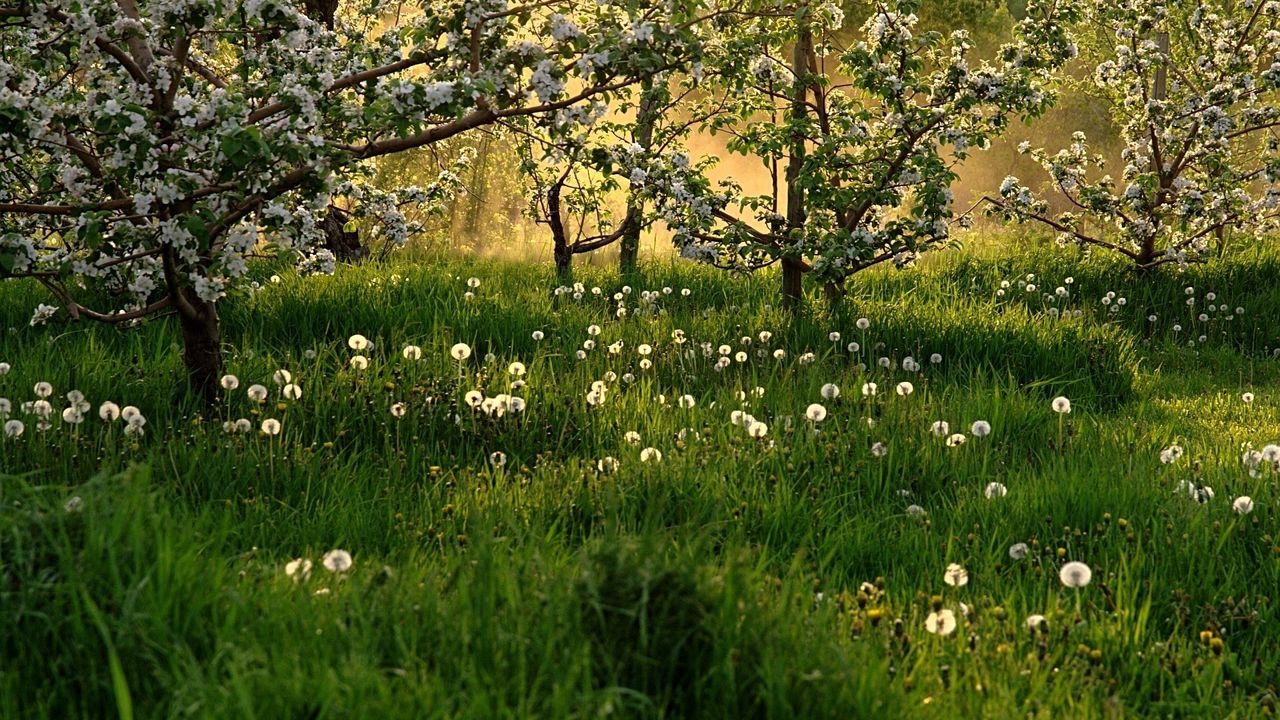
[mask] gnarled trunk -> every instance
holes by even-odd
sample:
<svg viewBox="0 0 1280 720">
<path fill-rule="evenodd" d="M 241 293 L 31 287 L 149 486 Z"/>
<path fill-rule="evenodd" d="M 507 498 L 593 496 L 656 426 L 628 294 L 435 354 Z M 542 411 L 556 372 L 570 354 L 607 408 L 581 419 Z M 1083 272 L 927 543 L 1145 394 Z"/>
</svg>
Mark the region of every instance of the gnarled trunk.
<svg viewBox="0 0 1280 720">
<path fill-rule="evenodd" d="M 203 300 L 191 289 L 183 288 L 178 291 L 183 299 L 182 308 L 178 314 L 183 342 L 183 357 L 190 389 L 207 404 L 215 404 L 220 398 L 219 383 L 223 368 L 221 349 L 219 318 L 214 304 Z"/>
<path fill-rule="evenodd" d="M 553 237 L 553 253 L 557 275 L 562 283 L 568 284 L 572 282 L 572 259 L 573 253 L 569 243 L 561 212 L 561 195 L 564 184 L 564 178 L 551 185 L 547 192 L 546 200 L 547 204 L 547 221 Z"/>
<path fill-rule="evenodd" d="M 324 220 L 325 245 L 334 255 L 337 260 L 343 262 L 353 262 L 365 258 L 368 254 L 368 250 L 361 244 L 358 232 L 346 230 L 346 226 L 350 219 L 350 214 L 336 206 L 330 206 Z"/>
</svg>

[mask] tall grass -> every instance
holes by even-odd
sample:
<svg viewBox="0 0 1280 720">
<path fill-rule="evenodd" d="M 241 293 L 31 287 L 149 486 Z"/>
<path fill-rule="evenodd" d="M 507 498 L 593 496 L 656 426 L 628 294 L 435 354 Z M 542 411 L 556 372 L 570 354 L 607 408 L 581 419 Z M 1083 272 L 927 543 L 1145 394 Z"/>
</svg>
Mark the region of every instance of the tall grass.
<svg viewBox="0 0 1280 720">
<path fill-rule="evenodd" d="M 1274 706 L 1280 654 L 1275 597 L 1280 571 L 1275 473 L 1251 477 L 1240 464 L 1241 445 L 1280 441 L 1280 373 L 1270 351 L 1280 320 L 1266 311 L 1276 261 L 1268 254 L 1137 280 L 1104 263 L 1025 251 L 860 278 L 844 314 L 828 315 L 819 305 L 793 323 L 773 304 L 774 277 L 731 278 L 687 266 L 653 266 L 627 297 L 628 316 L 615 317 L 617 279 L 584 272 L 585 298 L 553 294 L 550 268 L 452 262 L 343 268 L 334 278 L 281 278 L 224 306 L 228 367 L 243 383 L 218 409 L 205 409 L 182 392 L 175 329 L 162 320 L 123 330 L 65 324 L 26 329 L 32 287 L 0 286 L 0 361 L 13 363 L 0 392 L 20 406 L 38 381 L 139 407 L 149 420 L 140 438 L 90 419 L 0 441 L 0 717 L 565 717 L 1260 716 Z M 1187 285 L 1247 309 L 1202 344 L 1150 330 L 1138 313 L 1183 314 Z M 527 365 L 526 412 L 490 420 L 465 408 L 464 391 L 509 392 L 509 362 Z M 995 295 L 1000 283 L 1030 274 L 1046 287 L 1073 276 L 1074 318 L 1051 317 L 1041 296 Z M 929 428 L 936 419 L 967 435 L 973 420 L 990 421 L 993 434 L 951 448 Z M 223 420 L 280 418 L 281 436 L 224 433 Z M 1066 559 L 1088 562 L 1095 581 L 1080 591 L 1062 587 L 1056 572 Z M 935 601 L 961 618 L 956 634 L 936 637 L 924 628 Z M 357 332 L 372 340 L 367 371 L 350 368 L 346 339 Z M 605 405 L 588 409 L 585 392 L 609 371 L 636 379 L 613 381 Z M 761 440 L 728 421 L 739 407 L 770 426 Z M 333 574 L 320 561 L 334 547 L 354 554 L 352 571 Z M 288 368 L 304 393 L 285 402 L 270 375 Z M 1181 480 L 1214 487 L 1216 498 L 1202 506 L 1177 490 Z M 710 367 L 722 343 L 749 356 L 719 372 Z M 959 589 L 942 583 L 948 562 L 966 566 L 971 581 Z M 1113 314 L 1096 302 L 1113 290 L 1136 312 Z M 271 401 L 259 407 L 244 395 L 254 381 L 271 387 Z M 816 427 L 802 417 L 809 403 L 824 403 L 829 416 Z M 586 360 L 575 359 L 593 323 L 603 328 Z M 447 351 L 458 341 L 474 349 L 462 371 Z M 294 557 L 314 562 L 307 579 L 284 573 Z M 1074 413 L 1056 418 L 1048 398 L 1070 396 Z M 1186 456 L 1163 466 L 1157 453 L 1175 442 Z M 1253 496 L 1252 514 L 1232 513 L 1232 498 Z M 662 463 L 640 463 L 640 448 L 660 448 Z M 652 344 L 652 369 L 640 368 L 639 344 Z M 400 355 L 406 343 L 423 347 L 421 362 Z M 650 310 L 636 300 L 643 289 L 659 293 Z M 469 276 L 481 278 L 473 300 L 463 298 Z M 840 385 L 840 399 L 821 398 L 824 383 Z M 1006 497 L 985 496 L 992 481 L 1007 486 Z M 1025 560 L 1008 555 L 1016 542 L 1029 545 Z M 919 373 L 901 369 L 907 355 L 922 363 Z M 1025 625 L 1032 613 L 1049 619 L 1035 631 Z"/>
</svg>

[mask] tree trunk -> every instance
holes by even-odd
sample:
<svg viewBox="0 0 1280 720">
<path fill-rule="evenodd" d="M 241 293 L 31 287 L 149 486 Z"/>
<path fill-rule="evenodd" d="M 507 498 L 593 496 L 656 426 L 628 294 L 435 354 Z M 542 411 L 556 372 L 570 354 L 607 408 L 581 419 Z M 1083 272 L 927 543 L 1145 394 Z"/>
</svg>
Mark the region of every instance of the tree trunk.
<svg viewBox="0 0 1280 720">
<path fill-rule="evenodd" d="M 637 272 L 640 237 L 642 226 L 641 214 L 643 211 L 637 199 L 629 196 L 628 201 L 627 214 L 624 220 L 623 231 L 620 238 L 619 273 L 623 276 L 631 275 Z"/>
<path fill-rule="evenodd" d="M 1156 41 L 1159 50 L 1166 58 L 1156 69 L 1152 87 L 1152 100 L 1163 101 L 1167 99 L 1168 70 L 1168 57 L 1170 46 L 1170 37 L 1167 31 L 1157 32 Z M 1150 268 L 1150 264 L 1156 260 L 1158 232 L 1152 231 L 1143 241 L 1138 258 L 1139 274 L 1145 274 Z M 1156 170 L 1160 185 L 1152 202 L 1158 204 L 1165 201 L 1171 181 L 1163 166 L 1157 166 Z"/>
<path fill-rule="evenodd" d="M 797 312 L 803 303 L 803 277 L 804 269 L 802 264 L 794 258 L 784 257 L 782 261 L 782 294 L 785 307 Z"/>
<path fill-rule="evenodd" d="M 826 283 L 824 287 L 824 292 L 828 303 L 829 309 L 832 315 L 838 314 L 842 307 L 842 303 L 846 293 L 846 291 L 843 283 L 832 280 Z"/>
<path fill-rule="evenodd" d="M 563 179 L 551 185 L 547 192 L 547 219 L 553 238 L 553 251 L 557 275 L 562 283 L 572 283 L 572 250 L 569 245 L 566 231 L 561 213 L 561 194 L 564 183 Z"/>
<path fill-rule="evenodd" d="M 626 221 L 620 240 L 619 271 L 621 275 L 630 275 L 637 271 L 643 207 L 643 202 L 633 190 L 628 193 Z M 642 82 L 641 95 L 633 137 L 636 143 L 646 152 L 652 148 L 654 131 L 657 119 L 658 99 L 652 84 L 652 78 Z"/>
<path fill-rule="evenodd" d="M 1144 274 L 1151 269 L 1151 264 L 1157 259 L 1156 232 L 1151 232 L 1143 239 L 1136 262 L 1137 267 L 1139 274 Z"/>
<path fill-rule="evenodd" d="M 303 0 L 304 12 L 310 19 L 320 22 L 329 30 L 333 30 L 335 26 L 335 16 L 338 6 L 338 0 Z"/>
<path fill-rule="evenodd" d="M 346 226 L 350 219 L 350 215 L 339 207 L 331 205 L 328 209 L 324 221 L 325 247 L 332 252 L 337 260 L 343 262 L 354 262 L 365 258 L 368 254 L 368 249 L 361 244 L 358 232 L 346 231 Z"/>
<path fill-rule="evenodd" d="M 184 350 L 184 362 L 191 390 L 207 404 L 216 404 L 220 398 L 219 383 L 223 368 L 220 337 L 220 324 L 215 305 L 199 298 L 194 291 L 188 288 L 178 290 L 187 308 L 182 309 L 178 314 L 180 321 Z"/>
<path fill-rule="evenodd" d="M 801 182 L 802 169 L 806 154 L 805 137 L 800 127 L 808 112 L 806 100 L 810 79 L 808 69 L 808 58 L 813 46 L 813 40 L 807 17 L 802 16 L 793 55 L 793 69 L 795 79 L 792 90 L 790 117 L 793 126 L 786 177 L 787 193 L 787 228 L 788 242 L 799 242 L 806 222 L 805 192 Z M 803 304 L 803 272 L 802 251 L 788 247 L 783 250 L 782 268 L 783 278 L 782 294 L 784 306 L 797 312 Z"/>
</svg>

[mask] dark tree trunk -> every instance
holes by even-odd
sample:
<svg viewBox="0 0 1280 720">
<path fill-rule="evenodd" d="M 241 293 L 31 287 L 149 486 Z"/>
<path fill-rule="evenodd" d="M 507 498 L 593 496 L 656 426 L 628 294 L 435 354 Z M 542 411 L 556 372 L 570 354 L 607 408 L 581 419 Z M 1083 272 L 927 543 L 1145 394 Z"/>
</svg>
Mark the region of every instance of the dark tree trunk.
<svg viewBox="0 0 1280 720">
<path fill-rule="evenodd" d="M 572 282 L 572 250 L 569 245 L 566 231 L 561 213 L 561 195 L 563 184 L 563 179 L 551 185 L 547 192 L 547 219 L 553 238 L 553 248 L 554 258 L 557 274 L 561 281 L 565 283 Z"/>
<path fill-rule="evenodd" d="M 794 258 L 784 257 L 782 261 L 782 294 L 785 306 L 794 311 L 799 309 L 803 303 L 803 284 L 804 266 Z"/>
<path fill-rule="evenodd" d="M 1156 236 L 1153 232 L 1150 236 L 1144 239 L 1136 260 L 1137 270 L 1140 275 L 1145 275 L 1152 269 L 1151 265 L 1157 259 L 1156 240 Z"/>
<path fill-rule="evenodd" d="M 557 275 L 563 282 L 567 283 L 572 281 L 573 272 L 572 269 L 572 254 L 563 243 L 557 242 L 554 251 L 554 258 Z"/>
<path fill-rule="evenodd" d="M 805 195 L 801 176 L 806 153 L 805 136 L 796 126 L 792 134 L 789 160 L 786 172 L 787 198 L 787 220 L 788 240 L 795 243 L 802 235 L 806 220 Z M 793 70 L 795 75 L 790 112 L 792 123 L 797 126 L 804 120 L 808 112 L 806 100 L 810 79 L 808 71 L 808 57 L 813 47 L 812 33 L 807 23 L 807 18 L 800 18 L 801 25 L 793 52 Z M 803 282 L 804 266 L 801 253 L 787 248 L 782 260 L 783 287 L 782 292 L 784 306 L 797 312 L 803 304 Z"/>
<path fill-rule="evenodd" d="M 178 291 L 183 299 L 183 308 L 178 314 L 180 322 L 184 349 L 184 362 L 191 390 L 207 404 L 216 404 L 220 398 L 219 383 L 223 368 L 221 350 L 219 318 L 214 304 L 201 299 L 188 287 Z"/>
<path fill-rule="evenodd" d="M 324 221 L 325 245 L 334 255 L 337 260 L 343 262 L 354 262 L 365 258 L 368 254 L 368 249 L 361 244 L 358 231 L 346 231 L 346 226 L 350 219 L 350 215 L 339 207 L 330 205 Z"/>
<path fill-rule="evenodd" d="M 833 315 L 838 314 L 842 307 L 842 303 L 846 293 L 844 283 L 832 280 L 827 282 L 824 287 L 824 291 L 830 311 Z"/>
<path fill-rule="evenodd" d="M 335 26 L 335 15 L 339 4 L 338 0 L 303 0 L 304 13 L 311 19 L 324 24 L 327 29 L 333 30 Z"/>
<path fill-rule="evenodd" d="M 635 191 L 630 191 L 628 197 L 626 220 L 620 240 L 619 271 L 621 275 L 628 275 L 637 272 L 640 237 L 642 225 L 643 202 Z M 658 98 L 652 84 L 652 80 L 646 80 L 642 85 L 642 91 L 634 133 L 635 142 L 646 152 L 652 148 L 658 109 Z"/>
</svg>

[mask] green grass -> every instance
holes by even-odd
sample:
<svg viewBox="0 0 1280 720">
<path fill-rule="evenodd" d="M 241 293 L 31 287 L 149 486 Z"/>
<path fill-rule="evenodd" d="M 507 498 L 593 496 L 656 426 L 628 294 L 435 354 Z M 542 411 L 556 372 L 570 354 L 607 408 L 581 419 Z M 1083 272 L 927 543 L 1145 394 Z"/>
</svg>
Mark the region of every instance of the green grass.
<svg viewBox="0 0 1280 720">
<path fill-rule="evenodd" d="M 0 445 L 0 717 L 940 717 L 1260 717 L 1274 712 L 1280 668 L 1277 473 L 1247 474 L 1240 453 L 1280 440 L 1280 259 L 1268 251 L 1139 279 L 1110 262 L 1031 249 L 948 256 L 915 270 L 858 277 L 843 313 L 828 316 L 819 302 L 793 323 L 776 305 L 775 276 L 733 278 L 689 266 L 654 266 L 632 282 L 626 318 L 615 317 L 616 277 L 585 274 L 585 298 L 553 294 L 550 268 L 454 261 L 345 268 L 332 278 L 282 277 L 223 305 L 227 366 L 242 382 L 223 406 L 208 411 L 183 392 L 176 329 L 164 319 L 125 329 L 63 323 L 27 328 L 39 289 L 14 282 L 0 287 L 0 388 L 27 432 Z M 95 405 L 84 424 L 41 431 L 20 409 L 38 380 L 53 383 L 56 409 L 77 388 Z M 462 403 L 465 391 L 507 392 L 512 360 L 528 365 L 525 413 L 487 420 Z M 106 399 L 137 406 L 148 420 L 141 438 L 97 420 L 96 405 Z M 929 431 L 936 419 L 963 433 L 979 418 L 994 431 L 953 448 Z M 728 419 L 741 393 L 769 434 L 758 441 Z M 1082 591 L 1061 587 L 1057 569 L 1069 559 L 1088 563 L 1094 581 Z M 928 634 L 924 620 L 937 602 L 961 618 L 951 636 Z M 373 341 L 368 370 L 351 369 L 346 338 L 358 332 Z M 748 360 L 716 372 L 701 343 L 748 352 Z M 1018 288 L 1028 273 L 1049 293 L 1072 276 L 1070 298 L 1052 301 Z M 284 367 L 303 388 L 302 400 L 284 402 L 271 374 Z M 601 407 L 587 408 L 586 392 L 610 370 L 619 376 Z M 331 548 L 350 550 L 355 567 L 338 575 L 320 565 Z M 1182 480 L 1212 487 L 1217 495 L 1203 506 L 1175 491 Z M 1229 305 L 1203 322 L 1185 302 L 1190 285 L 1199 304 Z M 288 578 L 283 566 L 297 556 L 315 563 L 308 579 Z M 967 586 L 943 584 L 948 562 L 968 568 Z M 271 402 L 257 407 L 244 392 L 254 382 L 271 388 Z M 816 401 L 830 412 L 814 433 L 803 412 Z M 603 327 L 585 361 L 575 357 L 593 323 Z M 226 435 L 223 421 L 249 418 L 254 433 Z M 459 341 L 474 349 L 461 371 L 448 349 Z M 255 432 L 264 417 L 283 421 L 278 438 Z M 1186 455 L 1164 466 L 1158 452 L 1176 442 Z M 1060 418 L 1048 406 L 1061 393 L 1075 410 Z M 1127 301 L 1120 313 L 1099 302 L 1110 290 Z M 1251 515 L 1231 511 L 1238 495 L 1255 499 Z M 652 344 L 652 369 L 640 369 L 639 344 Z M 407 343 L 423 347 L 418 363 L 400 356 Z M 661 463 L 640 462 L 644 447 L 662 450 Z M 989 482 L 1007 485 L 1007 497 L 986 498 Z M 840 399 L 822 400 L 823 383 L 839 384 Z M 463 299 L 469 276 L 481 278 L 473 300 Z M 1026 629 L 1030 614 L 1048 616 L 1040 631 Z M 1030 545 L 1023 561 L 1008 556 L 1016 542 Z M 603 457 L 618 458 L 616 473 L 597 469 Z M 916 374 L 900 369 L 907 355 L 923 365 Z"/>
</svg>

